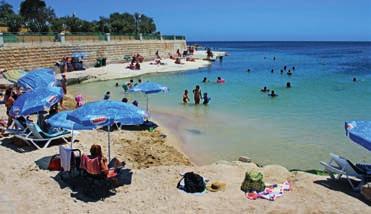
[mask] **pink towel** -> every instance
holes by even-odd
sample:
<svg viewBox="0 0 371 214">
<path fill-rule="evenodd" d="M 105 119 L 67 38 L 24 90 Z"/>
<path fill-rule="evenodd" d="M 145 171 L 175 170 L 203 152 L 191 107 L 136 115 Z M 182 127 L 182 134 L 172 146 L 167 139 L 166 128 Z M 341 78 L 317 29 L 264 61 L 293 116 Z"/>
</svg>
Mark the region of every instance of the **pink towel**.
<svg viewBox="0 0 371 214">
<path fill-rule="evenodd" d="M 90 158 L 86 155 L 82 155 L 81 159 L 80 168 L 85 169 L 87 173 L 91 174 L 96 175 L 100 174 L 102 172 L 101 170 L 100 161 L 98 157 L 92 159 Z"/>
</svg>

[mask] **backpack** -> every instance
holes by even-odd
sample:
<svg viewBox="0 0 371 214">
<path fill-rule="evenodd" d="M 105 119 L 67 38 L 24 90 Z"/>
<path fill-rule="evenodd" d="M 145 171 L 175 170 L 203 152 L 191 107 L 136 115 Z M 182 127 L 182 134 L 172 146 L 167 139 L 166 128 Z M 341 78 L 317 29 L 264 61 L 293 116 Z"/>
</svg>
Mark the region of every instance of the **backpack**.
<svg viewBox="0 0 371 214">
<path fill-rule="evenodd" d="M 182 179 L 178 184 L 178 188 L 182 189 L 183 190 L 188 193 L 193 193 L 202 192 L 206 189 L 206 185 L 204 181 L 203 177 L 193 172 L 188 172 L 186 173 L 185 173 Z M 182 180 L 184 180 L 184 187 L 181 183 Z"/>
<path fill-rule="evenodd" d="M 61 166 L 60 157 L 58 153 L 57 155 L 53 155 L 50 160 L 48 167 L 48 170 L 55 171 L 59 171 L 63 168 Z"/>
<path fill-rule="evenodd" d="M 257 192 L 261 192 L 265 189 L 265 185 L 263 181 L 263 175 L 259 172 L 251 171 L 253 172 L 246 172 L 244 180 L 242 183 L 241 188 L 242 191 L 247 192 L 251 192 L 255 191 Z"/>
</svg>

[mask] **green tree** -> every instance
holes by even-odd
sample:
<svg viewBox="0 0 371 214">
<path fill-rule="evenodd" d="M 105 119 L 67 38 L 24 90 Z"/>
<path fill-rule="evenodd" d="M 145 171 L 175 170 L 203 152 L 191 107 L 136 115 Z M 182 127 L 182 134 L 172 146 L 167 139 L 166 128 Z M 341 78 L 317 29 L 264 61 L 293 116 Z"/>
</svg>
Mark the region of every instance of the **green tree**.
<svg viewBox="0 0 371 214">
<path fill-rule="evenodd" d="M 12 5 L 9 4 L 4 1 L 1 1 L 0 4 L 0 24 L 6 25 L 7 24 L 10 17 L 10 16 L 15 14 L 13 10 L 13 9 Z"/>
<path fill-rule="evenodd" d="M 104 17 L 100 17 L 98 22 L 97 20 L 95 23 L 96 32 L 97 31 L 107 33 L 111 32 L 111 28 L 110 21 L 108 18 Z"/>
<path fill-rule="evenodd" d="M 128 13 L 121 13 L 123 14 L 118 13 L 114 13 L 110 15 L 109 21 L 111 28 L 111 32 L 120 33 L 131 33 L 135 32 L 136 27 L 135 26 L 135 21 L 134 16 Z"/>
<path fill-rule="evenodd" d="M 59 33 L 65 31 L 66 29 L 65 21 L 61 18 L 58 18 L 54 19 L 51 23 L 51 24 L 50 28 L 52 32 L 57 32 Z"/>
<path fill-rule="evenodd" d="M 6 24 L 8 28 L 8 31 L 11 32 L 19 32 L 20 28 L 21 29 L 23 22 L 23 18 L 19 15 L 15 14 L 11 14 L 10 16 L 9 14 L 9 19 Z"/>
<path fill-rule="evenodd" d="M 139 20 L 138 26 L 140 34 L 141 33 L 148 34 L 157 32 L 156 31 L 156 26 L 153 19 L 144 15 L 142 15 Z"/>
<path fill-rule="evenodd" d="M 49 28 L 51 24 L 56 17 L 54 11 L 51 7 L 47 7 L 46 3 L 44 1 L 40 0 L 23 0 L 25 1 L 21 2 L 20 9 L 20 15 L 23 16 L 26 26 L 33 32 L 45 32 L 49 31 Z"/>
</svg>

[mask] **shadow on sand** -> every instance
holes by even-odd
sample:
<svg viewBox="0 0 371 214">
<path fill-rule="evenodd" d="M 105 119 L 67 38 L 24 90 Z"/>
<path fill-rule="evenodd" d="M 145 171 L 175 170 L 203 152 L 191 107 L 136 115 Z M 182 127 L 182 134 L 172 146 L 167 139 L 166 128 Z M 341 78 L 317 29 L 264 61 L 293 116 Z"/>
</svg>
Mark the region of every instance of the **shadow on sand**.
<svg viewBox="0 0 371 214">
<path fill-rule="evenodd" d="M 313 182 L 320 185 L 321 185 L 334 191 L 342 192 L 361 201 L 369 206 L 371 205 L 371 202 L 367 201 L 361 194 L 361 193 L 354 191 L 353 190 L 346 179 L 344 178 L 340 179 L 339 181 L 335 181 L 332 179 L 329 178 L 325 180 L 318 180 Z"/>
<path fill-rule="evenodd" d="M 84 202 L 96 202 L 100 200 L 103 200 L 108 197 L 112 196 L 116 194 L 116 188 L 120 186 L 130 185 L 132 181 L 132 171 L 129 169 L 121 169 L 118 174 L 117 181 L 114 182 L 99 178 L 93 178 L 84 174 L 79 172 L 73 173 L 67 173 L 61 172 L 56 175 L 53 179 L 59 183 L 61 190 L 67 187 L 71 189 L 71 197 L 72 197 Z"/>
<path fill-rule="evenodd" d="M 4 147 L 8 148 L 16 152 L 20 153 L 24 153 L 31 152 L 37 150 L 35 146 L 30 145 L 23 141 L 17 138 L 13 137 L 9 137 L 5 138 L 2 138 L 0 142 L 0 145 Z M 49 145 L 48 148 L 53 146 L 62 145 L 66 143 L 64 140 L 60 139 L 55 139 L 57 140 L 53 140 Z M 38 143 L 39 146 L 44 146 L 44 143 Z M 65 138 L 68 140 L 70 140 L 70 138 Z"/>
</svg>

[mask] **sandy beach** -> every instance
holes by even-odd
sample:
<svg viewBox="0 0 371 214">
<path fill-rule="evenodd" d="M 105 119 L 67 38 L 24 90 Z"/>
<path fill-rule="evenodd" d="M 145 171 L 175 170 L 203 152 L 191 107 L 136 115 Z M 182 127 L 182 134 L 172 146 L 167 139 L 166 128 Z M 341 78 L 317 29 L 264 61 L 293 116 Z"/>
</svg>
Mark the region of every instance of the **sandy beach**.
<svg viewBox="0 0 371 214">
<path fill-rule="evenodd" d="M 268 165 L 261 168 L 252 163 L 220 161 L 210 165 L 196 166 L 182 153 L 173 146 L 177 144 L 175 137 L 164 128 L 160 128 L 153 132 L 143 131 L 116 131 L 112 133 L 112 151 L 114 156 L 127 163 L 123 175 L 125 184 L 117 188 L 115 192 L 101 200 L 96 193 L 90 191 L 91 186 L 86 186 L 85 181 L 80 178 L 68 177 L 62 179 L 57 172 L 45 170 L 48 158 L 58 152 L 58 146 L 52 146 L 46 149 L 37 150 L 13 138 L 2 138 L 0 150 L 2 171 L 0 173 L 0 190 L 1 194 L 0 207 L 0 213 L 100 213 L 105 210 L 114 213 L 261 213 L 358 213 L 371 211 L 371 209 L 361 197 L 351 191 L 345 180 L 340 185 L 327 180 L 328 176 L 318 176 L 302 172 L 290 172 L 283 167 L 276 165 Z M 254 201 L 246 199 L 240 188 L 245 172 L 253 170 L 263 172 L 265 184 L 281 183 L 287 180 L 292 183 L 292 191 L 287 192 L 280 198 L 273 202 L 261 199 Z M 227 184 L 225 192 L 208 192 L 201 196 L 195 196 L 180 191 L 175 187 L 180 178 L 180 174 L 189 171 L 195 171 L 211 181 L 220 180 Z M 74 147 L 86 153 L 94 142 L 102 145 L 104 152 L 106 152 L 106 132 L 99 131 L 82 131 L 78 136 Z M 0 112 L 3 118 L 5 109 L 2 107 Z"/>
<path fill-rule="evenodd" d="M 174 60 L 168 59 L 164 59 L 160 61 L 165 65 L 152 65 L 153 61 L 148 61 L 141 63 L 141 70 L 133 70 L 126 68 L 130 63 L 117 63 L 109 64 L 106 66 L 97 68 L 93 67 L 87 69 L 82 71 L 78 71 L 70 72 L 65 74 L 68 80 L 68 84 L 75 84 L 79 82 L 81 83 L 85 82 L 100 81 L 117 79 L 128 78 L 148 74 L 152 74 L 170 72 L 178 72 L 191 70 L 195 70 L 200 68 L 209 66 L 211 62 L 199 59 L 198 59 L 193 62 L 187 62 L 183 59 L 182 64 L 175 64 Z M 61 78 L 61 74 L 59 74 L 57 78 Z"/>
</svg>

